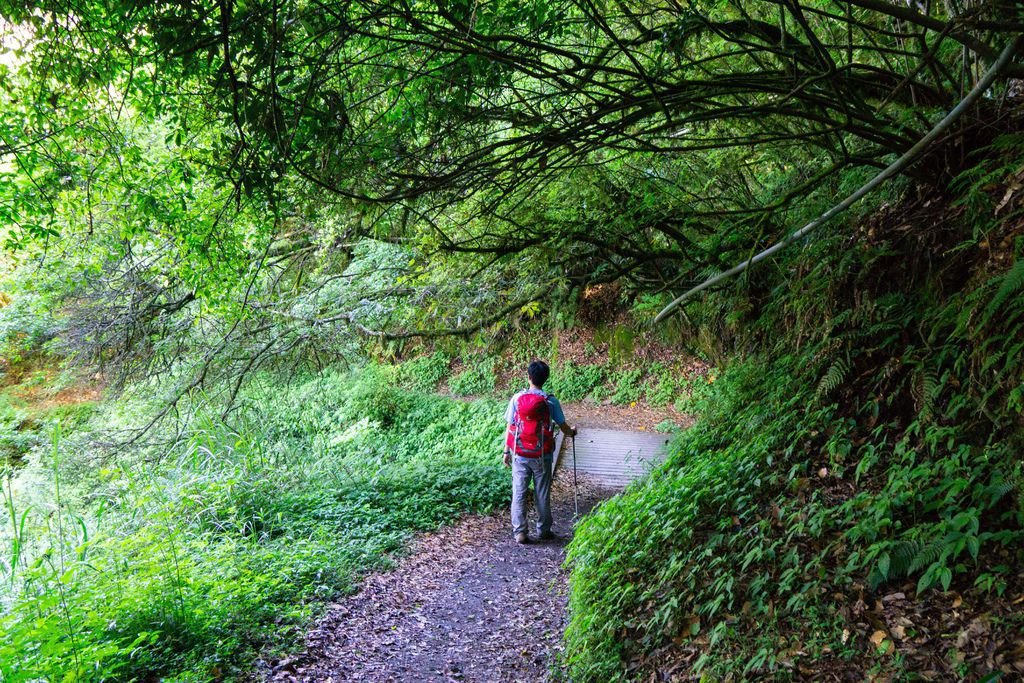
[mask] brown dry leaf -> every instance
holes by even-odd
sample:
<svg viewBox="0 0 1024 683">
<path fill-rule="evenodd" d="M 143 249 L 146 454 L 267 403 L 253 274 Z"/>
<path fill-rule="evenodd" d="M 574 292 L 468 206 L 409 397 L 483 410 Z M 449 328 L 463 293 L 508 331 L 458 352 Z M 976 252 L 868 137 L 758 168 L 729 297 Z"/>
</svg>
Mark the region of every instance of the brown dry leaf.
<svg viewBox="0 0 1024 683">
<path fill-rule="evenodd" d="M 1017 191 L 1024 187 L 1019 180 L 1015 178 L 1014 180 L 1009 183 L 1004 195 L 994 211 L 994 215 L 998 215 L 1003 208 L 1007 205 Z"/>
<path fill-rule="evenodd" d="M 952 603 L 951 607 L 955 609 L 956 608 L 960 607 L 962 605 L 963 601 L 962 597 L 958 594 L 957 594 Z"/>
</svg>

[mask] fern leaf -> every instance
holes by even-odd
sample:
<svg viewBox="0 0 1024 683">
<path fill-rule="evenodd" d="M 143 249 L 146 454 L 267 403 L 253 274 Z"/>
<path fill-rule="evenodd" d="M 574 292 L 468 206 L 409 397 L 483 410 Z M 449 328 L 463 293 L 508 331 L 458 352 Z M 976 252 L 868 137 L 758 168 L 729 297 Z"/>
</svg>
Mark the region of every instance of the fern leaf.
<svg viewBox="0 0 1024 683">
<path fill-rule="evenodd" d="M 985 492 L 988 499 L 988 504 L 993 508 L 1003 498 L 1017 488 L 1017 482 L 1009 480 L 996 483 L 989 486 Z"/>
<path fill-rule="evenodd" d="M 921 545 L 914 541 L 901 541 L 896 544 L 891 553 L 891 559 L 889 573 L 892 578 L 906 576 L 910 573 L 914 558 L 921 552 Z"/>
<path fill-rule="evenodd" d="M 943 544 L 939 542 L 932 542 L 918 548 L 916 553 L 912 559 L 907 574 L 916 572 L 923 568 L 932 564 L 938 560 L 942 552 Z"/>
<path fill-rule="evenodd" d="M 1024 287 L 1024 258 L 1016 262 L 1001 278 L 1002 281 L 999 289 L 987 306 L 982 323 L 983 326 L 987 324 L 1005 302 L 1013 295 Z"/>
<path fill-rule="evenodd" d="M 819 382 L 816 392 L 816 397 L 820 399 L 829 395 L 842 384 L 850 370 L 849 362 L 842 358 L 837 358 L 831 365 Z"/>
<path fill-rule="evenodd" d="M 912 386 L 911 391 L 917 405 L 919 414 L 921 418 L 926 420 L 932 417 L 936 398 L 938 393 L 939 383 L 938 379 L 934 371 L 922 367 L 917 374 L 916 380 Z"/>
</svg>

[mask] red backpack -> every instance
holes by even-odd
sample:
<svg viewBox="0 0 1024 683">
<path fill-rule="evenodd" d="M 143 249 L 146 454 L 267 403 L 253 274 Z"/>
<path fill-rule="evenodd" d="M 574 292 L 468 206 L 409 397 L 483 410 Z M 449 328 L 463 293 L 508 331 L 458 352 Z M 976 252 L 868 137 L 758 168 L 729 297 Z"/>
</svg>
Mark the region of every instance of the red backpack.
<svg viewBox="0 0 1024 683">
<path fill-rule="evenodd" d="M 506 437 L 506 448 L 515 454 L 523 457 L 532 458 L 553 454 L 555 441 L 551 425 L 550 409 L 546 401 L 546 395 L 534 393 L 523 393 L 515 401 L 513 416 L 513 423 L 509 425 Z"/>
</svg>

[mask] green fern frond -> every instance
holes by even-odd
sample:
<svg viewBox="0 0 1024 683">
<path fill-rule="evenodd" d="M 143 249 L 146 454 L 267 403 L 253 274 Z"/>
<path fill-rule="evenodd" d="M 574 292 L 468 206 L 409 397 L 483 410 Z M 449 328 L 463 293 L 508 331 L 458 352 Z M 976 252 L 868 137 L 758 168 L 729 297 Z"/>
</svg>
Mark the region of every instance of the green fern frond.
<svg viewBox="0 0 1024 683">
<path fill-rule="evenodd" d="M 1020 482 L 1017 481 L 1007 480 L 990 485 L 985 491 L 988 504 L 993 507 L 1007 495 L 1015 490 Z"/>
<path fill-rule="evenodd" d="M 845 309 L 837 314 L 826 322 L 828 329 L 826 334 L 831 337 L 835 332 L 843 327 L 850 320 L 853 315 L 853 309 Z"/>
<path fill-rule="evenodd" d="M 891 559 L 889 573 L 890 577 L 901 577 L 906 576 L 910 573 L 914 560 L 921 551 L 921 544 L 915 541 L 901 541 L 896 544 L 891 552 Z"/>
<path fill-rule="evenodd" d="M 1019 291 L 1024 288 L 1024 258 L 1016 262 L 1001 278 L 1001 283 L 999 289 L 987 306 L 982 323 L 983 326 L 987 324 L 1009 298 Z"/>
<path fill-rule="evenodd" d="M 908 570 L 908 574 L 914 573 L 936 562 L 941 556 L 944 545 L 940 542 L 932 542 L 918 548 L 910 563 Z"/>
<path fill-rule="evenodd" d="M 936 399 L 938 394 L 939 382 L 938 378 L 934 371 L 921 367 L 916 374 L 914 382 L 911 387 L 911 391 L 918 409 L 919 415 L 924 419 L 929 419 L 933 414 Z"/>
<path fill-rule="evenodd" d="M 837 358 L 831 365 L 819 382 L 816 392 L 816 398 L 820 399 L 828 396 L 843 383 L 850 370 L 850 364 L 843 358 Z"/>
</svg>

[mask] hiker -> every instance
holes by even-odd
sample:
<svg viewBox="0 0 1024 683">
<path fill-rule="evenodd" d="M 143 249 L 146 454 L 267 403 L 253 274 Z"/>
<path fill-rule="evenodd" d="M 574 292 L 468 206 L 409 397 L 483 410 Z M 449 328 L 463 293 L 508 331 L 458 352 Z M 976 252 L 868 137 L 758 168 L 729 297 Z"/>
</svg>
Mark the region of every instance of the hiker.
<svg viewBox="0 0 1024 683">
<path fill-rule="evenodd" d="M 555 440 L 552 425 L 553 421 L 566 436 L 574 437 L 578 431 L 567 424 L 559 402 L 554 396 L 544 392 L 542 388 L 550 373 L 549 366 L 543 361 L 535 360 L 528 365 L 529 388 L 514 395 L 510 400 L 506 413 L 507 430 L 503 460 L 505 465 L 512 468 L 513 490 L 511 513 L 513 532 L 516 541 L 521 544 L 529 543 L 525 506 L 527 491 L 532 477 L 534 484 L 534 497 L 538 516 L 537 535 L 541 540 L 556 538 L 551 529 L 550 493 Z"/>
</svg>

